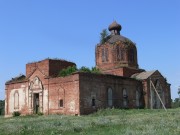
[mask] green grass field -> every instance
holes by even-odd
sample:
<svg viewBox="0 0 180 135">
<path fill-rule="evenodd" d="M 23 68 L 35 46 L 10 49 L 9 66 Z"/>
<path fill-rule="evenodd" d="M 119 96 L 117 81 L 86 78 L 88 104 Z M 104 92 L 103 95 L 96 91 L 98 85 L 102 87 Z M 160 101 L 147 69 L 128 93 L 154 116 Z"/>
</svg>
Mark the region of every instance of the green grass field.
<svg viewBox="0 0 180 135">
<path fill-rule="evenodd" d="M 180 108 L 176 109 L 170 109 L 166 112 L 163 110 L 127 110 L 111 109 L 101 110 L 96 113 L 90 115 L 84 116 L 70 116 L 60 115 L 38 116 L 26 116 L 7 118 L 0 117 L 0 134 L 3 135 L 62 135 L 180 135 Z"/>
</svg>

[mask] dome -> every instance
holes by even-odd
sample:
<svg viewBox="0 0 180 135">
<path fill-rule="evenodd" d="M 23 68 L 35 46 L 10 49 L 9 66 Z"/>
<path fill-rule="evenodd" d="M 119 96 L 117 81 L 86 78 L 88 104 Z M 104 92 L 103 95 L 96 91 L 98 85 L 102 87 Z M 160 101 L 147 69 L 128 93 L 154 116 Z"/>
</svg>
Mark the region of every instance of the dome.
<svg viewBox="0 0 180 135">
<path fill-rule="evenodd" d="M 109 36 L 109 39 L 107 41 L 108 43 L 113 44 L 119 41 L 126 42 L 127 41 L 131 41 L 132 43 L 132 41 L 125 37 L 120 35 L 113 35 Z"/>
<path fill-rule="evenodd" d="M 120 31 L 122 27 L 121 27 L 120 23 L 119 25 L 115 20 L 113 23 L 109 25 L 108 30 L 109 28 L 109 31 L 113 30 L 117 30 Z"/>
</svg>

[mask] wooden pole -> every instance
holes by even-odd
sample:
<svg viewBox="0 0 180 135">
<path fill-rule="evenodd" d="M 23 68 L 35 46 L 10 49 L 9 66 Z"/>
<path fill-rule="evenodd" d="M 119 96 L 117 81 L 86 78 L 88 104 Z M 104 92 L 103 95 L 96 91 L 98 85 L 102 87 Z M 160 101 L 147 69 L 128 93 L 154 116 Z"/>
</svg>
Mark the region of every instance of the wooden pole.
<svg viewBox="0 0 180 135">
<path fill-rule="evenodd" d="M 150 90 L 151 102 L 151 109 L 153 109 L 153 100 L 152 97 L 153 99 L 152 94 L 153 96 L 152 92 L 151 81 L 151 77 L 150 80 Z"/>
<path fill-rule="evenodd" d="M 161 99 L 154 85 L 152 81 L 150 79 L 150 82 L 152 85 L 160 101 L 163 106 L 164 110 L 167 111 L 166 106 L 165 108 L 164 104 Z"/>
</svg>

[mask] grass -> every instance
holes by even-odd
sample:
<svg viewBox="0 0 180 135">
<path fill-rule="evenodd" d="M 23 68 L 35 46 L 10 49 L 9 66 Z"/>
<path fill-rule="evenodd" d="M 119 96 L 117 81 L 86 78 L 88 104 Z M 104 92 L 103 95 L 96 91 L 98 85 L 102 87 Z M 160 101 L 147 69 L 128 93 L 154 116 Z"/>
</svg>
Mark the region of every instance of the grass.
<svg viewBox="0 0 180 135">
<path fill-rule="evenodd" d="M 96 113 L 85 116 L 70 116 L 60 115 L 38 116 L 24 116 L 20 117 L 6 118 L 0 117 L 0 135 L 12 135 L 10 134 L 17 135 L 97 135 L 138 135 L 180 135 L 180 108 L 177 109 L 170 109 L 166 112 L 163 110 L 126 110 L 112 109 L 100 110 Z"/>
</svg>

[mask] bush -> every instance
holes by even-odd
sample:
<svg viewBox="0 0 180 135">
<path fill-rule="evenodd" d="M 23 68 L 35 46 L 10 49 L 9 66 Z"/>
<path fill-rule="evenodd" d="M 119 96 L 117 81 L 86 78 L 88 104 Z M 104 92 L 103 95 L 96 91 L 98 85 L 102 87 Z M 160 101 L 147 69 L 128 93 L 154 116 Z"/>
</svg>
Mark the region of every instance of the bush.
<svg viewBox="0 0 180 135">
<path fill-rule="evenodd" d="M 81 72 L 85 72 L 90 73 L 92 71 L 87 67 L 83 66 L 78 70 Z"/>
<path fill-rule="evenodd" d="M 99 69 L 95 67 L 92 67 L 91 72 L 92 73 L 100 74 L 101 73 Z"/>
<path fill-rule="evenodd" d="M 77 71 L 77 70 L 76 66 L 71 66 L 73 67 L 69 67 L 65 69 L 63 69 L 59 72 L 59 76 L 64 77 L 70 75 L 75 72 Z"/>
<path fill-rule="evenodd" d="M 40 116 L 45 115 L 41 112 L 36 113 Z"/>
<path fill-rule="evenodd" d="M 58 76 L 63 77 L 70 75 L 75 72 L 80 71 L 78 72 L 92 73 L 100 74 L 101 73 L 99 69 L 95 67 L 93 67 L 90 69 L 87 67 L 83 66 L 79 69 L 78 70 L 76 66 L 71 66 L 73 67 L 69 67 L 65 69 L 63 69 L 60 71 Z"/>
<path fill-rule="evenodd" d="M 14 111 L 13 113 L 13 117 L 16 117 L 21 115 L 22 114 L 18 111 Z"/>
</svg>

